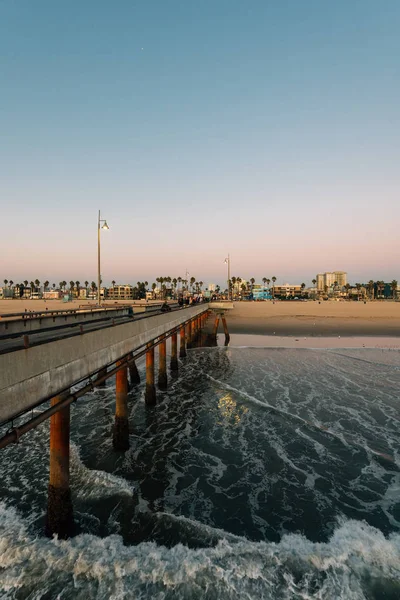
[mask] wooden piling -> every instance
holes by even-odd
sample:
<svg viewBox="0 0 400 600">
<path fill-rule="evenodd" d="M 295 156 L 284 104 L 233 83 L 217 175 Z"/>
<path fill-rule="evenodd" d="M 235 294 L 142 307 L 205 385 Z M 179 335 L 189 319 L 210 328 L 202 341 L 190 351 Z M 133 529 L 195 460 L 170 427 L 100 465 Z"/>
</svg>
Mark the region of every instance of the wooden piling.
<svg viewBox="0 0 400 600">
<path fill-rule="evenodd" d="M 140 376 L 135 362 L 134 361 L 130 362 L 128 369 L 129 369 L 130 386 L 132 387 L 140 383 Z M 133 354 L 129 354 L 129 359 L 133 358 Z"/>
<path fill-rule="evenodd" d="M 216 315 L 214 326 L 213 333 L 214 336 L 216 336 L 218 331 L 219 319 L 220 321 L 219 315 Z"/>
<path fill-rule="evenodd" d="M 156 393 L 154 381 L 154 348 L 148 343 L 148 349 L 146 353 L 146 379 L 145 400 L 146 405 L 152 405 L 156 404 Z"/>
<path fill-rule="evenodd" d="M 228 344 L 230 340 L 230 336 L 227 325 L 226 319 L 224 315 L 222 316 L 222 320 L 225 336 L 225 345 L 229 345 Z"/>
<path fill-rule="evenodd" d="M 160 390 L 166 390 L 168 386 L 167 376 L 166 363 L 166 339 L 163 339 L 159 345 L 159 363 L 158 382 L 158 386 Z"/>
<path fill-rule="evenodd" d="M 128 369 L 126 364 L 118 361 L 117 366 L 124 365 L 116 372 L 116 400 L 115 419 L 113 435 L 113 446 L 116 451 L 126 451 L 129 447 L 129 433 L 128 410 Z"/>
<path fill-rule="evenodd" d="M 173 374 L 174 374 L 178 371 L 178 367 L 177 346 L 177 333 L 176 331 L 172 334 L 171 339 L 171 352 L 170 369 Z"/>
<path fill-rule="evenodd" d="M 180 328 L 180 352 L 179 354 L 180 358 L 183 358 L 187 356 L 186 351 L 185 332 L 185 327 L 183 324 Z"/>
<path fill-rule="evenodd" d="M 45 532 L 48 537 L 52 537 L 56 533 L 60 539 L 66 539 L 73 534 L 74 526 L 73 509 L 70 488 L 70 406 L 67 406 L 50 417 L 50 471 L 48 491 L 48 500 Z M 50 406 L 54 406 L 63 400 L 70 392 L 52 398 Z"/>
<path fill-rule="evenodd" d="M 193 332 L 192 327 L 192 323 L 190 320 L 187 324 L 186 329 L 186 347 L 189 348 L 191 347 L 192 343 L 192 334 Z"/>
</svg>

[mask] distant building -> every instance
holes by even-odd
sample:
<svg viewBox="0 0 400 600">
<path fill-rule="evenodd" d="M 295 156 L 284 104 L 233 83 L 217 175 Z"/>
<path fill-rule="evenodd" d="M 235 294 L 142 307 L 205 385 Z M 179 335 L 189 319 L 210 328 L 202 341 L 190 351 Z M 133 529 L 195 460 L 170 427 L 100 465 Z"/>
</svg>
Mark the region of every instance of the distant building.
<svg viewBox="0 0 400 600">
<path fill-rule="evenodd" d="M 347 273 L 342 271 L 334 271 L 335 279 L 336 280 L 339 287 L 344 287 L 347 283 Z"/>
<path fill-rule="evenodd" d="M 274 293 L 275 297 L 288 297 L 293 296 L 291 297 L 301 296 L 302 292 L 301 284 L 295 284 L 293 285 L 288 283 L 283 285 L 274 285 Z"/>
<path fill-rule="evenodd" d="M 61 291 L 57 289 L 52 289 L 43 292 L 43 298 L 46 299 L 59 299 L 61 296 Z"/>
<path fill-rule="evenodd" d="M 113 300 L 133 300 L 133 287 L 129 283 L 124 285 L 116 285 L 108 288 L 107 295 L 108 299 Z"/>
<path fill-rule="evenodd" d="M 334 272 L 329 272 L 317 274 L 316 278 L 317 282 L 317 290 L 324 291 L 327 286 L 329 290 L 334 284 L 336 282 L 338 287 L 340 288 L 344 287 L 347 283 L 347 273 L 342 271 L 336 271 Z"/>
<path fill-rule="evenodd" d="M 208 286 L 208 291 L 213 292 L 216 290 L 216 284 L 214 283 L 209 283 Z"/>
<path fill-rule="evenodd" d="M 265 286 L 262 284 L 254 284 L 252 288 L 253 298 L 253 299 L 258 300 L 262 300 L 271 299 L 272 297 L 270 290 L 267 286 Z"/>
</svg>

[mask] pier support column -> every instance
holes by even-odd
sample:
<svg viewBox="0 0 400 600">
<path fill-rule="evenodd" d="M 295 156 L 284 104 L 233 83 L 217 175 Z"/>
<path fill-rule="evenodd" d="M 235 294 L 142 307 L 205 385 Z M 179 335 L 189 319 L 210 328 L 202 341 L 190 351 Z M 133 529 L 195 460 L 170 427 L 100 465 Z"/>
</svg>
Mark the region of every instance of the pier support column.
<svg viewBox="0 0 400 600">
<path fill-rule="evenodd" d="M 224 315 L 222 315 L 222 320 L 225 336 L 225 345 L 228 345 L 230 340 L 230 336 L 227 325 L 226 319 Z"/>
<path fill-rule="evenodd" d="M 192 343 L 192 323 L 193 322 L 189 321 L 186 327 L 186 347 L 189 348 L 191 347 Z"/>
<path fill-rule="evenodd" d="M 129 373 L 130 383 L 131 387 L 132 387 L 140 383 L 140 376 L 135 362 L 134 361 L 129 364 L 128 370 L 129 368 Z M 132 359 L 133 355 L 131 354 L 130 354 L 128 359 Z"/>
<path fill-rule="evenodd" d="M 156 405 L 156 394 L 154 380 L 154 347 L 149 347 L 152 345 L 148 344 L 148 349 L 146 353 L 146 378 L 145 401 L 146 405 Z"/>
<path fill-rule="evenodd" d="M 158 386 L 160 390 L 166 390 L 168 386 L 167 376 L 166 363 L 166 338 L 160 342 L 159 347 L 159 365 L 158 382 Z"/>
<path fill-rule="evenodd" d="M 48 500 L 45 532 L 48 537 L 52 537 L 56 533 L 60 539 L 67 539 L 73 532 L 74 526 L 73 511 L 70 486 L 70 406 L 67 406 L 50 417 L 50 473 L 48 491 Z M 63 400 L 69 393 L 54 397 L 51 401 L 51 406 L 54 406 Z"/>
<path fill-rule="evenodd" d="M 125 364 L 116 374 L 116 404 L 115 419 L 113 435 L 113 446 L 116 451 L 125 451 L 129 449 L 129 434 L 128 411 L 128 369 Z M 124 363 L 118 362 L 117 365 L 118 366 Z"/>
<path fill-rule="evenodd" d="M 185 333 L 185 326 L 182 325 L 180 329 L 180 358 L 183 358 L 187 356 L 186 352 Z"/>
<path fill-rule="evenodd" d="M 172 334 L 171 339 L 171 354 L 170 367 L 172 374 L 176 374 L 178 370 L 177 346 L 177 333 L 176 331 Z"/>
<path fill-rule="evenodd" d="M 219 319 L 220 321 L 219 315 L 216 315 L 214 326 L 213 333 L 214 336 L 216 336 L 218 331 Z"/>
<path fill-rule="evenodd" d="M 103 367 L 105 368 L 100 369 L 97 374 L 97 377 L 102 377 L 106 375 L 107 373 L 107 367 Z M 97 386 L 100 388 L 102 388 L 106 386 L 106 380 L 105 380 Z"/>
</svg>

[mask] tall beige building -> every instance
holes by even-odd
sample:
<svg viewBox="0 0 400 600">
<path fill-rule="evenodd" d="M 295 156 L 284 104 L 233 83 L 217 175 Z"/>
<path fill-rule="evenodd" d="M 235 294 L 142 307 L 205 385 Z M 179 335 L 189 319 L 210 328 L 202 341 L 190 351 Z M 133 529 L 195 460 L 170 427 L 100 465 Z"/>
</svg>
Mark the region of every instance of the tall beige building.
<svg viewBox="0 0 400 600">
<path fill-rule="evenodd" d="M 334 273 L 335 277 L 335 281 L 337 281 L 339 287 L 344 287 L 347 283 L 347 273 L 342 271 L 335 271 Z"/>
<path fill-rule="evenodd" d="M 316 285 L 318 290 L 324 291 L 324 274 L 322 273 L 319 274 L 317 274 L 316 278 L 317 282 Z"/>
<path fill-rule="evenodd" d="M 336 271 L 334 272 L 329 272 L 317 274 L 316 278 L 317 280 L 317 290 L 324 291 L 326 286 L 330 289 L 336 281 L 339 288 L 344 287 L 347 282 L 347 273 L 342 271 Z"/>
</svg>

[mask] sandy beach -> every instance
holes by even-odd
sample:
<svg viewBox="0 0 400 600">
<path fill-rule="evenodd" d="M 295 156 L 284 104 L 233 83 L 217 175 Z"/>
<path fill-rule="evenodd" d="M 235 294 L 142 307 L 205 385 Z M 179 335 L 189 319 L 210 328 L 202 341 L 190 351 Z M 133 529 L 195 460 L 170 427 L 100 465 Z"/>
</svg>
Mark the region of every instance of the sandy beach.
<svg viewBox="0 0 400 600">
<path fill-rule="evenodd" d="M 267 302 L 234 302 L 234 309 L 227 312 L 227 320 L 230 333 L 265 335 L 315 337 L 344 336 L 383 336 L 400 337 L 400 302 L 386 301 L 364 302 L 302 301 L 269 301 Z M 0 315 L 27 311 L 66 310 L 95 307 L 97 302 L 80 300 L 65 303 L 60 300 L 6 300 L 0 300 Z M 109 307 L 127 303 L 124 301 L 109 301 L 104 304 Z M 133 300 L 128 304 L 136 304 Z"/>
<path fill-rule="evenodd" d="M 311 301 L 305 302 L 279 301 L 271 302 L 234 302 L 234 309 L 227 312 L 227 320 L 230 333 L 235 333 L 265 335 L 314 337 L 319 336 L 327 337 L 332 336 L 381 336 L 400 337 L 400 302 L 384 301 L 366 302 L 347 302 Z"/>
<path fill-rule="evenodd" d="M 54 299 L 45 300 L 41 299 L 36 300 L 24 299 L 0 299 L 0 316 L 6 316 L 15 313 L 22 313 L 26 311 L 44 311 L 87 309 L 98 307 L 96 301 L 90 300 L 78 299 L 68 302 L 63 302 L 62 300 Z M 147 302 L 143 300 L 133 301 L 118 301 L 110 300 L 101 305 L 104 307 L 112 307 L 120 305 L 127 305 L 142 304 Z M 154 301 L 158 305 L 161 301 Z M 150 299 L 149 304 L 154 303 Z"/>
</svg>

